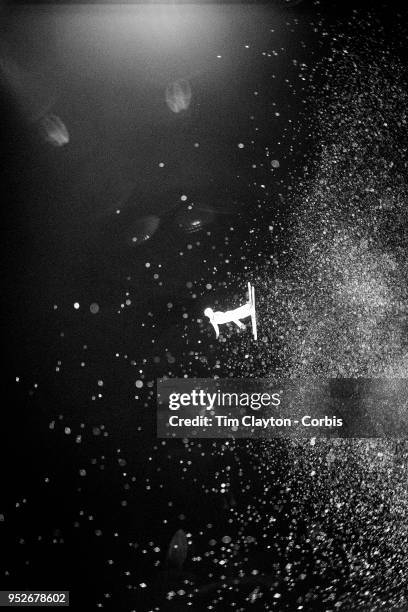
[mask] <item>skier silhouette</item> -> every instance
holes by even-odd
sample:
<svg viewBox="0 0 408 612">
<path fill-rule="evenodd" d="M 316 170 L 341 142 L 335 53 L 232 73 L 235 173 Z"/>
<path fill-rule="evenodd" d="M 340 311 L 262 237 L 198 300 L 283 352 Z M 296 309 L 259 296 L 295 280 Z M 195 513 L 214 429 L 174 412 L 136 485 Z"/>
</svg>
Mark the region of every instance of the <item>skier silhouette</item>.
<svg viewBox="0 0 408 612">
<path fill-rule="evenodd" d="M 219 338 L 219 325 L 231 322 L 236 324 L 240 329 L 244 329 L 247 327 L 240 320 L 251 316 L 252 330 L 254 339 L 257 340 L 257 326 L 255 306 L 255 288 L 248 282 L 248 294 L 249 298 L 246 304 L 233 310 L 223 312 L 221 311 L 215 311 L 211 308 L 205 308 L 204 315 L 208 317 L 216 333 L 216 337 Z"/>
</svg>

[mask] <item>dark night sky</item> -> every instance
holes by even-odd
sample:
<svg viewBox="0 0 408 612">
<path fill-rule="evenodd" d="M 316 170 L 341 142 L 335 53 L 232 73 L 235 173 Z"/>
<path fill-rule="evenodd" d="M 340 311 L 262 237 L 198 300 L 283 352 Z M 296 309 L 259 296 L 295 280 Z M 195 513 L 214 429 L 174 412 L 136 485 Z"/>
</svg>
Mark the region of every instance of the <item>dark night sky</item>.
<svg viewBox="0 0 408 612">
<path fill-rule="evenodd" d="M 203 589 L 193 608 L 227 610 L 235 597 L 238 609 L 296 610 L 301 596 L 305 610 L 329 611 L 326 595 L 335 582 L 339 598 L 355 587 L 356 598 L 340 610 L 377 610 L 360 599 L 360 585 L 348 567 L 339 532 L 317 525 L 331 545 L 320 557 L 317 532 L 305 544 L 307 513 L 313 516 L 320 502 L 312 494 L 303 508 L 303 519 L 290 495 L 273 482 L 265 499 L 265 468 L 261 479 L 253 445 L 237 444 L 234 452 L 206 441 L 190 448 L 179 441 L 163 446 L 155 437 L 154 379 L 160 376 L 265 375 L 279 365 L 286 340 L 263 329 L 270 342 L 245 370 L 243 355 L 254 347 L 247 341 L 218 348 L 201 319 L 203 308 L 217 300 L 227 305 L 240 301 L 246 277 L 257 278 L 270 260 L 278 263 L 268 273 L 272 285 L 278 270 L 291 265 L 290 238 L 300 199 L 294 199 L 315 164 L 320 135 L 316 128 L 319 103 L 327 85 L 327 60 L 341 41 L 377 28 L 381 39 L 393 39 L 393 52 L 406 67 L 404 20 L 385 4 L 373 8 L 367 21 L 364 6 L 356 18 L 352 4 L 304 2 L 290 10 L 270 5 L 92 6 L 10 7 L 2 27 L 3 82 L 1 104 L 4 258 L 2 285 L 4 355 L 10 375 L 4 405 L 0 509 L 0 589 L 70 589 L 74 610 L 84 598 L 90 611 L 101 601 L 106 610 L 188 610 L 187 600 L 166 598 L 168 591 Z M 242 543 L 242 524 L 251 502 L 260 527 L 246 521 L 244 536 L 264 534 L 264 525 L 275 512 L 279 527 L 272 560 L 263 547 L 236 546 L 226 576 L 256 568 L 279 584 L 281 600 L 263 608 L 266 597 L 250 605 L 245 598 L 257 583 L 242 583 L 237 593 L 217 599 L 211 587 L 223 575 L 207 554 L 211 537 L 219 542 L 226 533 Z M 166 551 L 173 534 L 181 528 L 194 537 L 190 560 L 182 570 L 165 563 Z M 39 119 L 52 111 L 68 127 L 70 142 L 61 148 L 40 140 Z M 184 112 L 173 114 L 165 102 L 165 86 L 178 79 L 188 79 L 192 90 L 191 106 Z M 149 216 L 159 220 L 158 228 L 148 241 L 132 247 L 131 240 Z M 279 577 L 289 560 L 306 576 L 295 589 Z M 284 472 L 293 450 L 277 443 L 274 469 Z M 389 610 L 396 610 L 402 590 L 389 579 Z M 230 494 L 218 494 L 219 475 L 228 468 L 231 480 Z M 287 549 L 291 519 L 297 521 L 298 552 Z M 191 232 L 193 212 L 201 227 Z M 92 302 L 101 307 L 97 315 L 90 312 Z M 145 383 L 140 393 L 134 385 L 137 379 Z M 350 529 L 359 534 L 359 518 Z"/>
</svg>

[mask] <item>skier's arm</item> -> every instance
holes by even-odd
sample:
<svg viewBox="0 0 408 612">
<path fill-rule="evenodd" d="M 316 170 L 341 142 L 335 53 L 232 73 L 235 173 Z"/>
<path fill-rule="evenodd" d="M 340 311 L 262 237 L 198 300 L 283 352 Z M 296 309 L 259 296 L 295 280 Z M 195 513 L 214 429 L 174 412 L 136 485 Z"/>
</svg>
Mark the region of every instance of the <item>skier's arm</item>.
<svg viewBox="0 0 408 612">
<path fill-rule="evenodd" d="M 219 338 L 219 329 L 218 324 L 213 321 L 211 321 L 213 327 L 216 333 L 216 337 Z"/>
</svg>

